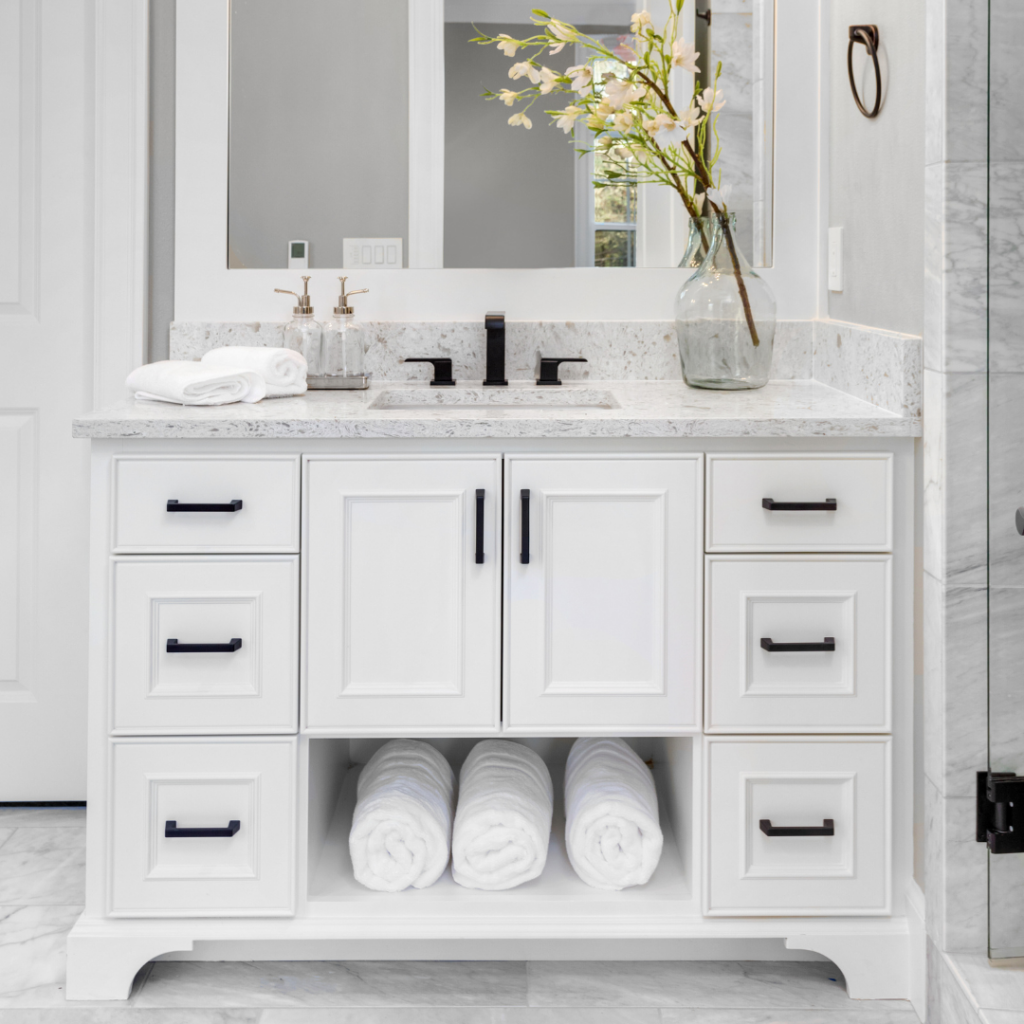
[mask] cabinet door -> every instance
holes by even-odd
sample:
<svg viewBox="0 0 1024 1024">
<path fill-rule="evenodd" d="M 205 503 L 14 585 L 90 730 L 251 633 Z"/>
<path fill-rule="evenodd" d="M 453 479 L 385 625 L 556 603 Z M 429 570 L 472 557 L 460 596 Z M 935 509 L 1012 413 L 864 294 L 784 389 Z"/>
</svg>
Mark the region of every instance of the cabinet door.
<svg viewBox="0 0 1024 1024">
<path fill-rule="evenodd" d="M 695 731 L 699 726 L 700 616 L 701 455 L 679 457 L 572 459 L 509 458 L 506 480 L 507 693 L 506 726 L 515 730 L 554 733 L 666 734 Z"/>
<path fill-rule="evenodd" d="M 343 458 L 309 459 L 306 496 L 304 714 L 309 731 L 377 735 L 446 735 L 497 731 L 500 687 L 500 590 L 499 531 L 501 468 L 499 457 L 437 458 Z"/>
</svg>

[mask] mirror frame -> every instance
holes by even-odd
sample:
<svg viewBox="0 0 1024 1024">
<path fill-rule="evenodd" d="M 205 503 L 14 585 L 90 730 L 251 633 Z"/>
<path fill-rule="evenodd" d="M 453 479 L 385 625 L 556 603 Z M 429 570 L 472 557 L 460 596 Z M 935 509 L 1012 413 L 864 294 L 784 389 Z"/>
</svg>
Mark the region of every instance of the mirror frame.
<svg viewBox="0 0 1024 1024">
<path fill-rule="evenodd" d="M 443 134 L 410 132 L 410 164 L 418 167 L 410 190 L 409 261 L 420 265 L 406 270 L 359 270 L 359 285 L 371 288 L 358 312 L 366 320 L 423 321 L 475 320 L 491 309 L 502 309 L 514 320 L 672 320 L 675 295 L 684 278 L 678 268 L 441 269 L 437 242 L 442 236 L 437 223 L 443 212 Z M 294 287 L 298 274 L 286 269 L 229 269 L 227 265 L 229 0 L 177 0 L 176 61 L 175 281 L 175 321 L 280 322 L 290 318 L 290 304 L 272 291 L 274 287 Z M 820 271 L 826 218 L 827 66 L 822 0 L 769 0 L 775 4 L 774 172 L 772 176 L 773 266 L 757 269 L 776 293 L 779 319 L 815 318 L 823 294 Z M 424 47 L 422 40 L 443 31 L 443 0 L 410 0 L 410 66 L 410 118 L 443 95 L 443 37 Z M 312 268 L 310 287 L 315 309 L 326 310 L 337 291 L 338 268 Z"/>
</svg>

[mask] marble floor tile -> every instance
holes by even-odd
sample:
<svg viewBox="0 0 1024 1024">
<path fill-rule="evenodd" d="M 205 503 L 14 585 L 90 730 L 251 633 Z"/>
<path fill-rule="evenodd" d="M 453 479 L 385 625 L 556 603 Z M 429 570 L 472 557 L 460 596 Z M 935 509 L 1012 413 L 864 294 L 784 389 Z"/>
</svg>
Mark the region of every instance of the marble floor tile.
<svg viewBox="0 0 1024 1024">
<path fill-rule="evenodd" d="M 519 962 L 425 962 L 399 961 L 317 962 L 309 961 L 269 962 L 184 962 L 164 961 L 155 963 L 133 1004 L 139 1007 L 259 1007 L 492 1006 L 527 1005 L 526 964 Z"/>
<path fill-rule="evenodd" d="M 123 1004 L 113 1006 L 106 1004 L 100 1006 L 90 1005 L 84 1008 L 79 1004 L 70 1004 L 66 1007 L 46 1009 L 22 1009 L 0 1010 L 0 1024 L 261 1024 L 261 1009 L 167 1009 L 136 1010 Z M 299 1018 L 295 1018 L 294 1024 L 303 1024 Z"/>
<path fill-rule="evenodd" d="M 982 1018 L 985 1024 L 1024 1024 L 1024 1010 L 1018 1011 L 988 1010 L 982 1010 Z"/>
<path fill-rule="evenodd" d="M 0 807 L 0 827 L 84 827 L 86 815 L 84 807 Z"/>
<path fill-rule="evenodd" d="M 530 962 L 529 967 L 529 1005 L 534 1006 L 625 1006 L 749 1008 L 851 1008 L 843 977 L 830 962 L 789 962 L 667 961 L 663 962 Z"/>
<path fill-rule="evenodd" d="M 0 905 L 79 904 L 84 903 L 85 828 L 27 827 L 18 829 L 0 848 Z"/>
<path fill-rule="evenodd" d="M 2 847 L 5 842 L 15 832 L 15 828 L 0 828 L 0 847 Z"/>
<path fill-rule="evenodd" d="M 947 958 L 978 1006 L 982 1009 L 1024 1011 L 1024 970 L 1019 961 L 1007 966 L 994 966 L 984 954 L 948 954 Z"/>
<path fill-rule="evenodd" d="M 0 1008 L 17 1006 L 30 1007 L 61 1006 L 65 1004 L 63 989 L 65 973 L 65 936 L 81 912 L 81 906 L 50 906 L 0 907 Z"/>
<path fill-rule="evenodd" d="M 899 1006 L 887 1004 L 878 1008 L 868 1001 L 854 1004 L 855 1008 L 843 1010 L 803 1010 L 675 1008 L 660 1010 L 660 1024 L 919 1024 L 917 1016 L 908 1002 Z"/>
<path fill-rule="evenodd" d="M 417 1008 L 411 1016 L 409 1008 L 383 1007 L 379 1008 L 321 1009 L 266 1009 L 258 1024 L 660 1024 L 659 1010 L 655 1009 L 615 1008 L 602 1009 L 503 1007 L 447 1007 Z"/>
</svg>

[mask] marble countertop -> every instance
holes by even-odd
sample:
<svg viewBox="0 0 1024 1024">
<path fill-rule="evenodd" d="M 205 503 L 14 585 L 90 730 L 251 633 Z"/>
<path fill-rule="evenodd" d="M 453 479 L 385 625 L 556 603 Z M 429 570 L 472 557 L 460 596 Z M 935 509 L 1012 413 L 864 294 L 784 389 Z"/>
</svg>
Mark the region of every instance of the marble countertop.
<svg viewBox="0 0 1024 1024">
<path fill-rule="evenodd" d="M 208 407 L 183 407 L 166 403 L 130 401 L 85 415 L 73 421 L 73 437 L 105 439 L 369 438 L 720 437 L 888 437 L 921 435 L 921 419 L 897 415 L 836 389 L 812 380 L 783 380 L 754 391 L 721 392 L 692 389 L 678 381 L 587 382 L 543 390 L 528 382 L 516 382 L 506 389 L 485 389 L 469 384 L 442 391 L 421 383 L 380 383 L 360 392 L 311 392 L 299 398 L 267 399 L 259 403 Z M 460 399 L 479 404 L 447 405 Z"/>
</svg>

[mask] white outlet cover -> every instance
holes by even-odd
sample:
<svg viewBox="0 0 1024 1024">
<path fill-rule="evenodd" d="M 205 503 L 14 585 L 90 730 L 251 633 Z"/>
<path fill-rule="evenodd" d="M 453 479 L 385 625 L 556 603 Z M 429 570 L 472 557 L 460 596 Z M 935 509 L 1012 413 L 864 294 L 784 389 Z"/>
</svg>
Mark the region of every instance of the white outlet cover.
<svg viewBox="0 0 1024 1024">
<path fill-rule="evenodd" d="M 842 292 L 844 285 L 844 278 L 843 227 L 830 227 L 828 233 L 828 290 L 835 292 Z"/>
</svg>

